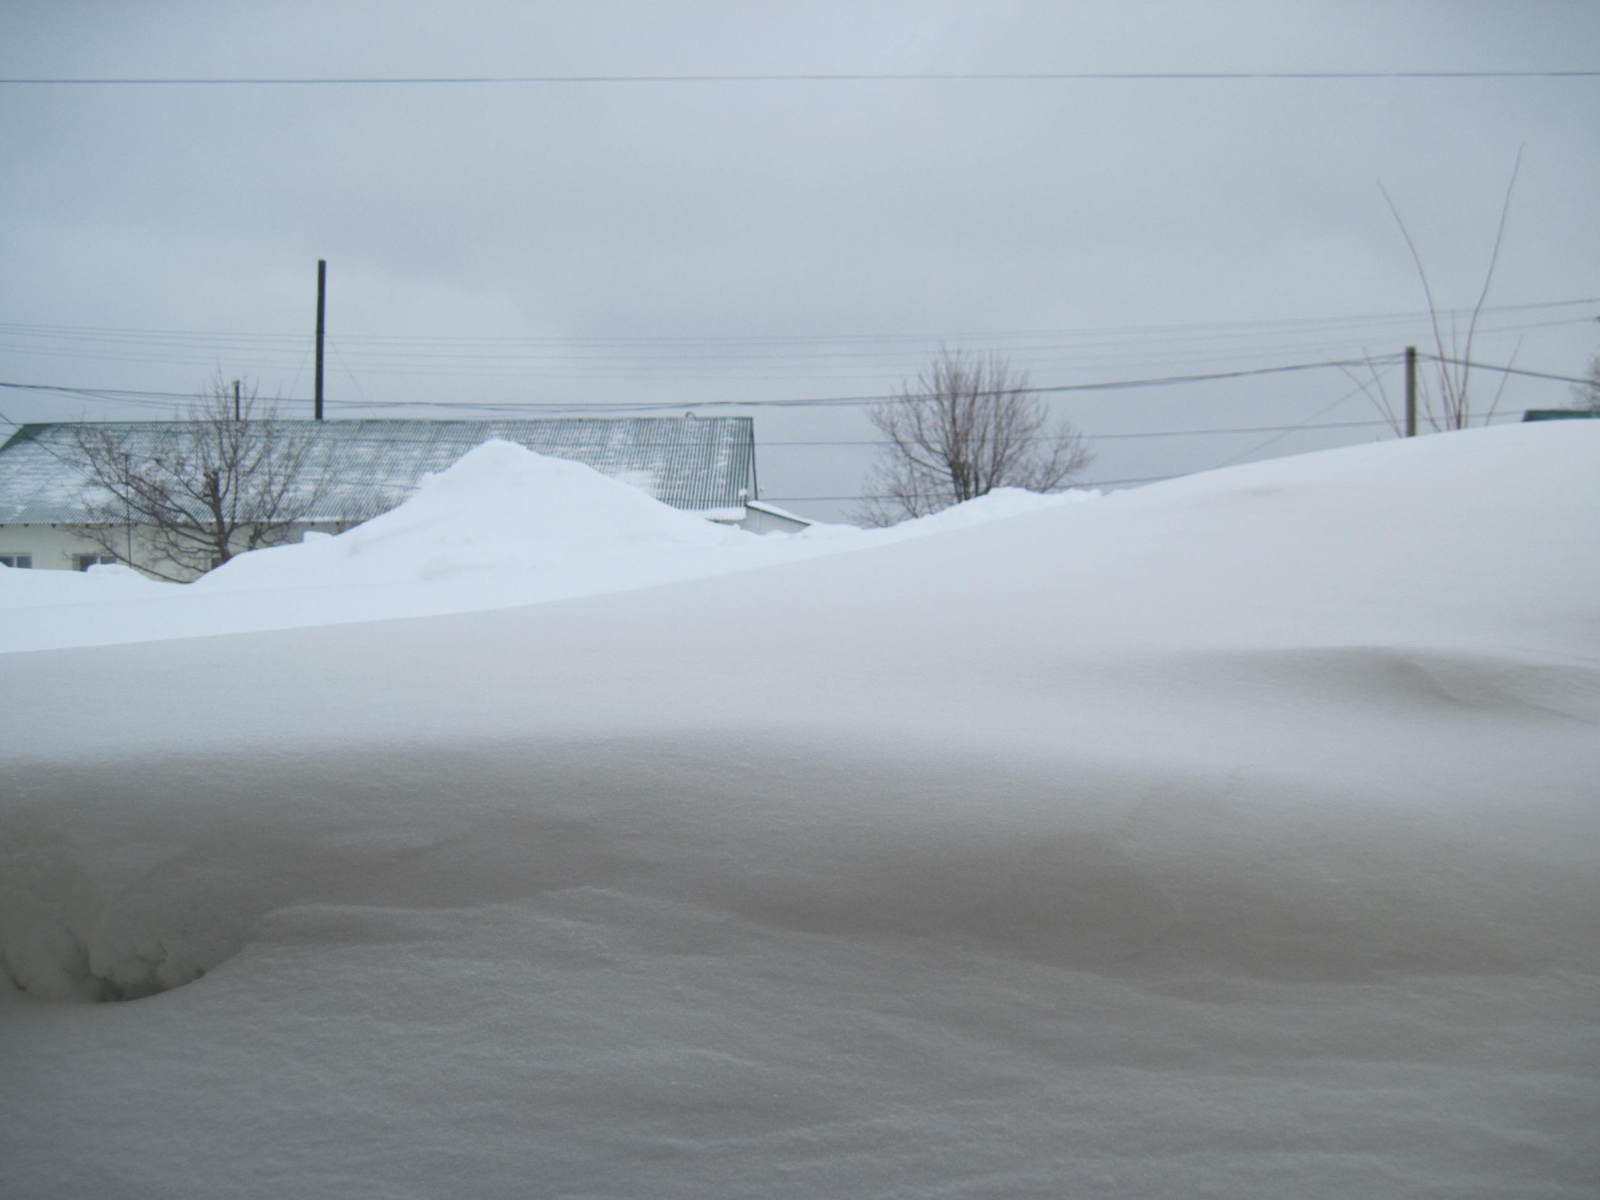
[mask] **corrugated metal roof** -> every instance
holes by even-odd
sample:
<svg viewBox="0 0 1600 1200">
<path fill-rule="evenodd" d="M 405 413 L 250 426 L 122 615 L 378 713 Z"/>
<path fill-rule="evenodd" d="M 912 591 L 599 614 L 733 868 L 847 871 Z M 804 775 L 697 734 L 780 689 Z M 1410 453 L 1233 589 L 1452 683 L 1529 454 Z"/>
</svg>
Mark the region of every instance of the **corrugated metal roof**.
<svg viewBox="0 0 1600 1200">
<path fill-rule="evenodd" d="M 446 469 L 468 451 L 490 439 L 508 440 L 540 453 L 581 462 L 610 477 L 635 485 L 664 503 L 692 513 L 737 508 L 754 493 L 753 420 L 747 417 L 602 419 L 586 418 L 497 421 L 387 419 L 278 422 L 312 437 L 305 477 L 332 481 L 313 519 L 347 522 L 365 520 L 398 505 L 427 475 Z M 130 450 L 183 422 L 28 423 L 0 447 L 0 524 L 59 523 L 83 520 L 86 481 L 67 462 L 76 427 L 85 423 L 129 439 Z"/>
</svg>

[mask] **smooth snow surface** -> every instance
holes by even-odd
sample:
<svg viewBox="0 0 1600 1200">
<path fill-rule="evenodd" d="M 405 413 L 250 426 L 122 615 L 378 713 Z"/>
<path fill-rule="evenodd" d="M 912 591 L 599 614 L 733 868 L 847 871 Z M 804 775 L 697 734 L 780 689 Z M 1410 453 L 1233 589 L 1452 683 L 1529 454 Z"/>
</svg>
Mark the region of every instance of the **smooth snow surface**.
<svg viewBox="0 0 1600 1200">
<path fill-rule="evenodd" d="M 1550 422 L 1271 462 L 900 539 L 822 532 L 856 550 L 640 589 L 471 613 L 10 654 L 0 786 L 0 950 L 10 991 L 0 1009 L 0 1173 L 7 1197 L 1311 1197 L 1592 1197 L 1600 1191 L 1600 869 L 1600 429 Z M 247 601 L 290 579 L 329 593 L 421 587 L 419 563 L 464 567 L 491 591 L 501 536 L 473 543 L 478 520 L 441 485 L 428 503 L 334 541 L 275 552 L 191 592 Z M 638 540 L 715 553 L 728 532 L 671 525 Z M 535 489 L 516 457 L 491 447 L 476 471 Z M 534 579 L 549 541 L 531 534 L 504 569 Z M 151 599 L 96 599 L 108 620 Z"/>
</svg>

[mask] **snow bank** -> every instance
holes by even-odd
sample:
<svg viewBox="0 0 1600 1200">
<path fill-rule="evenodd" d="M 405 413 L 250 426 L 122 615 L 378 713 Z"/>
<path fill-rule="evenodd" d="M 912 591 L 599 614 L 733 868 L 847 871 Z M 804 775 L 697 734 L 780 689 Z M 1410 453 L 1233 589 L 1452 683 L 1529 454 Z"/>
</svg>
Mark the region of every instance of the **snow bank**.
<svg viewBox="0 0 1600 1200">
<path fill-rule="evenodd" d="M 127 572 L 119 587 L 62 571 L 0 573 L 0 609 L 11 617 L 0 629 L 0 651 L 120 643 L 481 610 L 649 587 L 905 540 L 1078 501 L 1086 495 L 1044 496 L 1008 489 L 888 530 L 864 531 L 845 526 L 813 526 L 800 534 L 759 536 L 684 513 L 580 463 L 542 455 L 504 441 L 492 441 L 470 452 L 396 509 L 337 536 L 310 534 L 303 543 L 243 554 L 188 586 L 156 585 Z"/>
<path fill-rule="evenodd" d="M 1098 498 L 1101 492 L 1079 489 L 1058 493 L 1037 493 L 1015 488 L 1000 488 L 992 492 L 927 516 L 906 521 L 886 529 L 870 531 L 876 538 L 883 541 L 977 526 L 996 520 L 1046 511 L 1083 503 Z"/>
<path fill-rule="evenodd" d="M 1593 1196 L 1596 1014 L 1600 1014 L 1600 659 L 1597 431 L 1530 425 L 1264 464 L 846 553 L 637 591 L 486 612 L 9 656 L 10 737 L 0 749 L 0 951 L 11 994 L 0 1000 L 0 1148 L 9 1194 L 434 1196 L 464 1187 L 479 1197 L 1152 1196 Z"/>
<path fill-rule="evenodd" d="M 0 565 L 0 603 L 6 609 L 54 606 L 90 603 L 112 604 L 173 595 L 180 589 L 175 585 L 152 581 L 130 568 L 101 563 L 84 571 L 20 569 Z"/>
</svg>

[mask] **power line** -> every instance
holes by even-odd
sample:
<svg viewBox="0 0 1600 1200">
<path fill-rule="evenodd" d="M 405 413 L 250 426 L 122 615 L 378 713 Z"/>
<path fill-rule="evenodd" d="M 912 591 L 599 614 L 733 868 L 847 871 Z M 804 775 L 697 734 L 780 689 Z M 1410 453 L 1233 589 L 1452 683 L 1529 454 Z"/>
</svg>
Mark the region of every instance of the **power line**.
<svg viewBox="0 0 1600 1200">
<path fill-rule="evenodd" d="M 859 342 L 907 342 L 1134 336 L 1145 335 L 1165 340 L 1182 333 L 1312 330 L 1330 327 L 1427 321 L 1431 315 L 1426 309 L 1309 317 L 1117 326 L 1076 326 L 1021 330 L 925 331 L 843 334 L 665 335 L 622 336 L 593 338 L 549 337 L 422 336 L 411 334 L 341 334 L 341 340 L 348 350 L 359 344 L 525 346 L 542 348 L 572 346 L 587 348 L 649 346 L 717 346 L 758 344 L 788 346 L 847 344 Z M 197 340 L 238 344 L 253 341 L 299 344 L 308 337 L 303 331 L 278 333 L 0 322 L 0 332 L 64 338 L 107 334 L 95 340 Z M 1481 313 L 1507 313 L 1600 305 L 1600 295 L 1561 300 L 1485 306 Z M 1473 308 L 1439 309 L 1440 319 L 1471 314 Z"/>
<path fill-rule="evenodd" d="M 1274 426 L 1228 427 L 1112 433 L 1096 433 L 1085 430 L 1078 431 L 1082 437 L 1092 440 L 1150 439 L 1180 437 L 1238 435 L 1319 430 L 1388 427 L 1389 422 L 1381 419 Z M 871 447 L 896 445 L 894 441 L 886 439 L 845 439 L 830 441 L 817 440 L 795 441 L 762 441 L 763 448 L 834 447 Z M 1049 437 L 1024 440 L 1049 441 Z M 1340 398 L 1341 402 L 1350 397 L 1351 393 Z"/>
<path fill-rule="evenodd" d="M 711 371 L 746 379 L 764 369 L 843 371 L 854 377 L 887 370 L 901 376 L 925 362 L 933 351 L 929 343 L 898 349 L 774 349 L 721 351 L 709 346 L 688 345 L 666 352 L 620 348 L 612 352 L 588 353 L 582 349 L 486 347 L 445 352 L 397 347 L 358 348 L 341 338 L 341 359 L 365 371 L 446 374 L 508 373 L 542 377 L 598 378 L 622 371 L 647 377 L 680 376 L 683 371 Z M 1283 343 L 1280 331 L 1264 330 L 1233 335 L 1147 336 L 1137 341 L 1106 339 L 1093 342 L 1017 345 L 982 343 L 969 347 L 975 355 L 994 353 L 1038 367 L 1048 360 L 1069 359 L 1072 366 L 1131 359 L 1189 361 L 1265 354 L 1320 353 L 1368 346 L 1377 338 L 1402 342 L 1409 339 L 1369 329 L 1363 336 L 1330 337 L 1326 334 Z M 303 343 L 264 347 L 104 340 L 9 334 L 0 329 L 0 351 L 14 355 L 155 364 L 201 363 L 223 357 L 234 366 L 278 367 L 303 352 Z M 1553 322 L 1484 327 L 1484 336 L 1587 322 L 1588 318 L 1571 318 Z M 41 345 L 17 344 L 18 337 L 37 337 Z"/>
<path fill-rule="evenodd" d="M 1082 436 L 1095 440 L 1111 440 L 1242 435 L 1269 433 L 1282 435 L 1302 431 L 1387 427 L 1385 420 L 1357 421 L 1312 423 L 1305 422 L 1282 426 L 1221 427 L 1097 434 L 1085 430 Z M 173 393 L 95 392 L 49 385 L 29 385 L 0 382 L 1 387 L 58 391 L 84 398 L 130 403 L 130 398 L 143 399 L 151 405 L 165 407 L 167 401 L 194 399 L 188 395 Z M 789 448 L 879 447 L 894 444 L 886 439 L 819 440 L 761 441 L 762 449 Z M 455 409 L 492 407 L 449 405 Z M 368 402 L 373 407 L 382 407 L 382 402 Z M 1347 394 L 1334 403 L 1348 398 Z M 683 406 L 671 405 L 674 410 Z"/>
<path fill-rule="evenodd" d="M 345 401 L 341 407 L 399 409 L 438 408 L 501 412 L 638 412 L 714 408 L 798 408 L 857 407 L 891 402 L 900 398 L 899 392 L 852 396 L 769 399 L 681 401 L 623 401 L 588 403 L 553 401 L 484 402 L 464 405 L 449 401 Z M 1155 388 L 1329 369 L 1386 366 L 1400 360 L 1397 354 L 1363 358 L 1299 363 L 1221 372 L 1196 373 L 1005 389 L 1009 393 L 1040 395 Z M 192 400 L 195 394 L 0 381 L 0 388 L 58 393 L 108 401 L 133 400 Z M 1576 377 L 1483 363 L 1470 363 L 1424 355 L 1433 360 L 1574 384 L 1587 382 Z M 306 403 L 303 398 L 279 398 L 279 404 Z"/>
<path fill-rule="evenodd" d="M 336 351 L 362 400 L 371 400 L 359 379 L 401 374 L 409 379 L 516 381 L 526 387 L 604 386 L 625 381 L 737 384 L 790 381 L 802 373 L 818 389 L 837 379 L 843 388 L 873 393 L 898 388 L 934 354 L 933 342 L 902 342 L 899 335 L 848 335 L 848 339 L 686 339 L 502 340 L 357 338 L 342 334 Z M 998 354 L 1035 377 L 1071 371 L 1081 377 L 1099 373 L 1114 377 L 1169 365 L 1199 374 L 1218 366 L 1346 355 L 1367 357 L 1370 345 L 1417 343 L 1405 328 L 1362 324 L 1355 319 L 1319 319 L 1313 324 L 1267 322 L 1244 324 L 1235 333 L 1222 326 L 1169 327 L 1183 332 L 1134 331 L 1126 341 L 1115 331 L 1096 331 L 1092 341 L 1074 340 L 1073 331 L 1041 332 L 1049 343 L 1002 340 L 1036 335 L 1001 332 L 975 343 L 965 338 L 951 338 L 976 355 Z M 281 376 L 308 356 L 307 336 L 141 331 L 68 332 L 70 327 L 0 325 L 0 355 L 218 369 L 226 361 L 229 372 Z M 1483 336 L 1588 321 L 1588 316 L 1484 326 Z M 1600 304 L 1596 299 L 1520 307 L 1553 308 L 1562 304 Z"/>
<path fill-rule="evenodd" d="M 1490 370 L 1504 374 L 1577 384 L 1592 384 L 1592 379 L 1535 371 L 1503 365 L 1457 359 L 1419 352 L 1419 358 L 1437 362 L 1448 365 L 1454 365 L 1472 369 Z"/>
<path fill-rule="evenodd" d="M 1432 70 L 1193 72 L 997 72 L 682 74 L 452 76 L 314 76 L 18 77 L 0 78 L 2 85 L 131 86 L 416 86 L 684 84 L 911 82 L 1154 82 L 1412 80 L 1600 78 L 1600 69 L 1564 70 Z"/>
<path fill-rule="evenodd" d="M 642 400 L 590 403 L 532 401 L 462 404 L 440 400 L 369 400 L 365 402 L 346 402 L 346 408 L 442 408 L 508 411 L 657 411 L 684 408 L 833 408 L 837 406 L 877 405 L 901 398 L 899 392 L 888 394 L 782 398 L 778 400 L 697 400 L 691 403 Z M 1174 386 L 1321 370 L 1340 370 L 1357 366 L 1386 366 L 1401 360 L 1398 354 L 1359 358 L 1337 358 L 1309 363 L 1286 363 L 1276 366 L 1253 366 L 1242 370 L 1156 376 L 1134 379 L 1104 379 L 1086 384 L 1054 384 L 1005 390 L 1008 394 L 1053 395 L 1074 392 L 1103 392 Z M 159 398 L 163 400 L 191 400 L 190 392 L 148 392 L 141 390 L 0 381 L 0 387 L 33 392 L 56 392 L 88 398 Z M 1423 354 L 1433 362 L 1575 384 L 1589 381 L 1574 376 L 1480 362 Z M 305 397 L 284 397 L 277 403 L 304 403 Z"/>
<path fill-rule="evenodd" d="M 766 400 L 671 402 L 486 402 L 463 404 L 447 401 L 344 401 L 340 407 L 346 410 L 397 409 L 444 409 L 457 413 L 465 412 L 507 414 L 534 413 L 575 413 L 598 414 L 643 413 L 692 409 L 746 409 L 864 407 L 898 400 L 900 393 L 859 396 L 797 398 Z M 1220 372 L 1007 389 L 1024 394 L 1040 395 L 1153 388 L 1326 369 L 1373 368 L 1398 362 L 1399 354 L 1356 360 L 1334 360 Z M 195 400 L 195 394 L 6 381 L 0 381 L 0 388 L 58 394 L 88 400 L 139 407 L 166 407 L 172 403 Z M 1097 435 L 1104 438 L 1133 438 L 1235 433 L 1271 433 L 1280 436 L 1299 429 L 1352 428 L 1385 424 L 1382 420 L 1228 429 L 1137 432 Z M 1422 355 L 1430 360 L 1551 381 L 1581 384 L 1590 382 L 1582 378 L 1500 365 Z M 846 441 L 834 443 L 767 443 L 773 445 L 874 445 L 883 443 L 867 441 Z M 1349 391 L 1313 416 L 1321 415 L 1355 393 Z M 304 397 L 278 399 L 281 406 L 307 403 Z"/>
<path fill-rule="evenodd" d="M 848 502 L 868 500 L 892 500 L 896 498 L 888 495 L 847 495 L 841 496 L 760 497 L 763 502 L 780 503 L 823 502 Z M 1148 477 L 1138 477 L 1104 480 L 1095 480 L 1076 482 L 1071 485 L 1071 489 L 1126 485 L 1159 482 L 1181 477 L 1178 473 Z"/>
<path fill-rule="evenodd" d="M 913 368 L 909 360 L 926 361 L 932 341 L 962 343 L 977 354 L 995 353 L 1020 360 L 1021 368 L 1036 373 L 1103 371 L 1114 374 L 1171 362 L 1201 373 L 1211 363 L 1361 352 L 1373 341 L 1413 341 L 1397 322 L 1418 323 L 1425 315 L 1413 312 L 1137 327 L 1040 330 L 995 330 L 984 333 L 595 338 L 471 338 L 341 334 L 338 352 L 349 377 L 403 373 L 408 377 L 493 378 L 549 385 L 562 380 L 586 385 L 623 380 L 752 382 L 790 379 L 799 365 L 812 380 L 849 379 L 857 389 L 899 384 Z M 282 373 L 292 360 L 304 369 L 306 335 L 0 323 L 0 351 L 16 355 L 145 364 L 213 366 L 224 357 L 233 371 Z M 1491 307 L 1502 315 L 1600 305 L 1600 297 Z M 1579 321 L 1577 317 L 1484 329 L 1485 334 Z M 362 401 L 375 406 L 356 381 Z"/>
<path fill-rule="evenodd" d="M 595 404 L 574 404 L 570 402 L 510 402 L 472 406 L 497 411 L 530 411 L 571 410 L 625 412 L 642 412 L 698 408 L 805 408 L 862 407 L 900 400 L 901 392 L 839 397 L 815 397 L 755 400 L 700 400 L 686 404 L 682 401 L 656 402 L 602 402 Z M 1005 394 L 1041 395 L 1141 389 L 1250 378 L 1323 369 L 1392 364 L 1401 356 L 1392 354 L 1378 357 L 1293 364 L 1220 372 L 1184 374 L 1070 384 L 1006 388 Z M 459 407 L 447 401 L 374 402 L 373 407 L 419 408 Z"/>
<path fill-rule="evenodd" d="M 1357 386 L 1311 414 L 1303 423 L 1276 431 L 1270 431 L 1272 435 L 1260 443 L 1230 457 L 1218 465 L 1218 469 L 1229 466 L 1251 457 L 1282 440 L 1291 433 L 1304 429 L 1316 428 L 1311 422 L 1342 404 L 1364 390 L 1366 386 L 1364 382 L 1358 382 Z M 1368 426 L 1375 424 L 1387 426 L 1389 422 L 1385 420 L 1362 422 Z"/>
<path fill-rule="evenodd" d="M 726 400 L 654 402 L 603 402 L 596 404 L 575 404 L 571 402 L 509 402 L 476 404 L 467 407 L 497 411 L 539 411 L 566 410 L 638 412 L 699 408 L 851 407 L 879 404 L 899 399 L 900 393 L 885 393 L 869 395 L 780 399 Z M 1006 389 L 1007 393 L 1033 394 L 1037 395 L 1150 388 L 1374 364 L 1384 365 L 1397 360 L 1396 354 L 1382 357 L 1292 364 L 1221 372 L 1176 375 Z M 121 396 L 172 399 L 192 399 L 190 394 L 128 391 L 0 381 L 0 388 L 58 392 L 90 398 L 112 399 Z M 422 408 L 463 408 L 449 401 L 374 401 L 344 403 L 343 407 Z M 284 398 L 279 403 L 303 403 L 305 398 Z"/>
</svg>

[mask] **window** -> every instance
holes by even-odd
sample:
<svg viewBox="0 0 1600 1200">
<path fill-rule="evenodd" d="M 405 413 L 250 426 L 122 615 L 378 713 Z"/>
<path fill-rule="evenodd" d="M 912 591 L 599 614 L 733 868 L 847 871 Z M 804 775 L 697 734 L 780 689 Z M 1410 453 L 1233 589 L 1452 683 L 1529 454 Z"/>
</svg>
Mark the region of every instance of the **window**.
<svg viewBox="0 0 1600 1200">
<path fill-rule="evenodd" d="M 86 553 L 73 555 L 74 569 L 80 571 L 87 571 L 91 566 L 106 564 L 114 564 L 118 561 L 114 555 L 98 553 Z"/>
<path fill-rule="evenodd" d="M 32 554 L 0 553 L 0 565 L 13 568 L 32 568 Z"/>
</svg>

